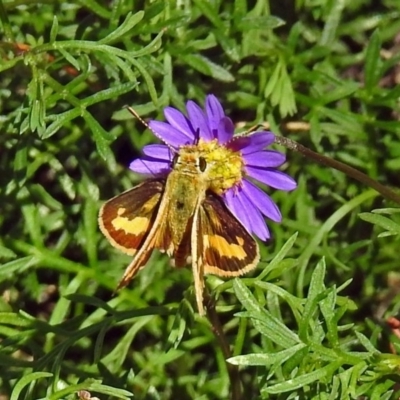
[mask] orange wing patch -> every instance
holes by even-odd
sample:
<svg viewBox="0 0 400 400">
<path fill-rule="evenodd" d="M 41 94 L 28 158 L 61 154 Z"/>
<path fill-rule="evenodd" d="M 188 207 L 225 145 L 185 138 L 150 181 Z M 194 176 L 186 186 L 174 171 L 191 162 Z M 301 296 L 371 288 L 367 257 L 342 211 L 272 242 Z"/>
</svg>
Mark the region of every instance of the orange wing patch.
<svg viewBox="0 0 400 400">
<path fill-rule="evenodd" d="M 260 259 L 258 246 L 255 240 L 232 214 L 227 208 L 221 199 L 210 193 L 207 196 L 199 211 L 199 221 L 198 234 L 203 235 L 202 240 L 202 248 L 199 248 L 199 252 L 202 256 L 204 265 L 204 273 L 209 273 L 221 276 L 236 276 L 241 275 L 255 268 Z"/>
<path fill-rule="evenodd" d="M 99 224 L 102 231 L 112 245 L 129 255 L 134 255 L 144 242 L 152 226 L 157 214 L 164 188 L 164 180 L 159 179 L 147 181 L 106 202 L 102 207 L 99 214 Z"/>
</svg>

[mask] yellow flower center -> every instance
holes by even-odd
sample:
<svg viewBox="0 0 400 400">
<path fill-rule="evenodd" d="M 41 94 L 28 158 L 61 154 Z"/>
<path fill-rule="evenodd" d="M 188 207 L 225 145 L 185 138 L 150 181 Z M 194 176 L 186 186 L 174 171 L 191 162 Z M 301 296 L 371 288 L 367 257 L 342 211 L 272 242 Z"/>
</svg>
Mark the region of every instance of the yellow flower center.
<svg viewBox="0 0 400 400">
<path fill-rule="evenodd" d="M 217 139 L 206 142 L 200 138 L 199 141 L 196 145 L 183 146 L 197 154 L 197 157 L 205 159 L 207 166 L 207 179 L 209 183 L 209 190 L 221 196 L 225 191 L 241 182 L 243 175 L 244 162 L 241 153 L 233 151 L 223 145 L 219 144 Z"/>
</svg>

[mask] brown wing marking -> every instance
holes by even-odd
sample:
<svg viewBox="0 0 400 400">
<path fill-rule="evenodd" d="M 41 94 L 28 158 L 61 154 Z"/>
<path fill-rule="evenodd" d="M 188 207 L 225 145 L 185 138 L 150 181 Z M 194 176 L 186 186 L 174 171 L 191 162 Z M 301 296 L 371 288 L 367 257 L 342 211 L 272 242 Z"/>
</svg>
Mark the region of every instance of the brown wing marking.
<svg viewBox="0 0 400 400">
<path fill-rule="evenodd" d="M 108 201 L 101 207 L 99 215 L 99 225 L 101 230 L 113 246 L 130 255 L 134 255 L 143 244 L 147 237 L 154 223 L 161 201 L 162 194 L 164 190 L 165 181 L 161 179 L 148 180 Z"/>
<path fill-rule="evenodd" d="M 153 250 L 156 248 L 162 251 L 166 251 L 170 247 L 170 243 L 168 243 L 168 224 L 165 220 L 165 211 L 169 200 L 164 194 L 159 203 L 157 213 L 148 233 L 131 263 L 127 267 L 117 289 L 119 289 L 127 285 L 140 269 L 145 266 Z"/>
<path fill-rule="evenodd" d="M 260 258 L 258 244 L 239 221 L 231 213 L 220 198 L 214 194 L 208 193 L 204 202 L 200 208 L 199 213 L 199 227 L 198 231 L 202 233 L 202 247 L 201 252 L 204 265 L 204 273 L 214 274 L 220 276 L 239 276 L 255 268 L 258 263 Z"/>
<path fill-rule="evenodd" d="M 189 219 L 184 235 L 181 242 L 177 248 L 174 251 L 172 256 L 174 260 L 174 266 L 179 268 L 187 266 L 191 261 L 191 240 L 192 230 L 194 226 L 193 223 L 193 217 Z"/>
</svg>

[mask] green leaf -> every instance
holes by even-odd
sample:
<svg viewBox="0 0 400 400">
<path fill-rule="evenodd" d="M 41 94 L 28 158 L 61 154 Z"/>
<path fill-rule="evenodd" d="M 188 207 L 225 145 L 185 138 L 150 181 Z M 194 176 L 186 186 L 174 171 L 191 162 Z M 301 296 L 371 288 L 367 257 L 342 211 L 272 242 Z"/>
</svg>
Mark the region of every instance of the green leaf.
<svg viewBox="0 0 400 400">
<path fill-rule="evenodd" d="M 0 324 L 5 325 L 9 325 L 19 327 L 27 327 L 31 325 L 31 321 L 17 313 L 7 312 L 0 312 Z"/>
<path fill-rule="evenodd" d="M 79 0 L 78 3 L 82 3 L 82 5 L 86 8 L 90 9 L 93 13 L 99 15 L 99 16 L 108 20 L 109 19 L 111 15 L 110 11 L 106 8 L 102 6 L 94 0 Z"/>
<path fill-rule="evenodd" d="M 207 58 L 198 54 L 180 54 L 180 59 L 195 69 L 203 74 L 224 82 L 232 82 L 235 80 L 233 75 L 229 71 L 222 67 L 216 64 Z"/>
<path fill-rule="evenodd" d="M 58 19 L 56 15 L 53 16 L 53 21 L 52 26 L 50 31 L 49 40 L 50 43 L 54 43 L 58 34 L 58 30 L 59 26 L 58 23 Z"/>
<path fill-rule="evenodd" d="M 175 315 L 171 329 L 169 335 L 167 339 L 166 348 L 167 352 L 170 348 L 177 349 L 181 343 L 185 333 L 187 329 L 187 319 L 190 314 L 189 308 L 186 301 L 182 301 L 178 311 Z"/>
<path fill-rule="evenodd" d="M 298 351 L 307 346 L 301 343 L 289 348 L 276 353 L 271 353 L 267 354 L 257 353 L 244 355 L 228 358 L 227 362 L 234 365 L 251 366 L 269 366 L 278 363 L 282 364 Z"/>
<path fill-rule="evenodd" d="M 355 331 L 355 334 L 360 342 L 366 349 L 369 352 L 373 354 L 371 355 L 375 355 L 380 353 L 380 351 L 374 347 L 370 340 L 363 334 L 360 332 Z"/>
<path fill-rule="evenodd" d="M 199 8 L 201 12 L 206 18 L 210 20 L 212 24 L 220 30 L 224 30 L 225 26 L 223 22 L 220 17 L 220 15 L 218 11 L 215 6 L 218 4 L 216 3 L 199 0 L 194 0 L 195 5 Z"/>
<path fill-rule="evenodd" d="M 342 99 L 350 96 L 356 92 L 360 87 L 360 84 L 357 82 L 345 81 L 343 84 L 326 93 L 325 92 L 321 98 L 324 104 L 335 102 Z"/>
<path fill-rule="evenodd" d="M 216 38 L 221 45 L 228 57 L 230 57 L 234 62 L 239 63 L 240 61 L 240 56 L 236 41 L 226 36 L 225 34 L 218 30 L 215 30 L 213 33 Z"/>
<path fill-rule="evenodd" d="M 53 374 L 52 373 L 44 372 L 34 372 L 24 376 L 20 379 L 19 379 L 15 385 L 11 394 L 10 400 L 18 400 L 20 399 L 20 395 L 23 389 L 32 382 L 43 378 L 49 378 L 53 376 Z"/>
<path fill-rule="evenodd" d="M 98 364 L 100 362 L 103 351 L 104 344 L 106 335 L 108 330 L 112 324 L 113 321 L 107 319 L 101 328 L 98 334 L 94 345 L 93 358 L 94 363 Z"/>
<path fill-rule="evenodd" d="M 320 309 L 326 323 L 327 327 L 327 337 L 332 347 L 335 348 L 339 347 L 340 343 L 339 344 L 338 329 L 338 320 L 336 312 L 335 314 L 336 300 L 336 292 L 335 287 L 328 292 L 327 296 L 320 301 L 319 304 Z"/>
<path fill-rule="evenodd" d="M 264 96 L 267 98 L 271 96 L 276 90 L 280 77 L 282 65 L 280 61 L 279 61 L 276 66 L 271 76 L 269 77 L 268 82 L 265 88 L 264 92 Z"/>
<path fill-rule="evenodd" d="M 310 283 L 307 299 L 305 306 L 305 310 L 308 308 L 308 304 L 312 302 L 317 296 L 325 290 L 324 280 L 325 276 L 326 268 L 325 261 L 323 258 L 317 265 L 313 272 Z"/>
<path fill-rule="evenodd" d="M 295 390 L 310 384 L 317 382 L 322 383 L 327 379 L 329 380 L 332 374 L 341 366 L 342 362 L 341 359 L 337 361 L 333 362 L 328 365 L 310 373 L 301 375 L 278 384 L 264 387 L 261 391 L 262 395 L 283 393 Z"/>
<path fill-rule="evenodd" d="M 2 245 L 0 245 L 0 258 L 6 259 L 15 258 L 17 257 L 16 253 L 10 249 Z M 0 277 L 3 272 L 4 266 L 4 264 L 2 264 L 0 271 Z"/>
<path fill-rule="evenodd" d="M 240 279 L 235 279 L 233 283 L 234 291 L 239 300 L 249 312 L 249 315 L 252 320 L 254 325 L 261 333 L 269 338 L 269 339 L 285 348 L 288 348 L 301 342 L 298 336 L 284 325 L 283 323 L 273 316 L 266 310 L 262 308 L 250 291 Z"/>
<path fill-rule="evenodd" d="M 93 118 L 91 114 L 85 112 L 84 118 L 88 125 L 92 131 L 96 145 L 98 151 L 100 156 L 105 160 L 111 156 L 111 151 L 109 147 L 110 141 L 110 134 L 104 130 L 100 124 Z"/>
<path fill-rule="evenodd" d="M 47 139 L 57 133 L 59 129 L 60 129 L 70 121 L 81 115 L 81 110 L 78 108 L 74 108 L 74 109 L 64 112 L 58 115 L 54 122 L 47 126 L 42 135 L 41 136 L 42 139 Z"/>
<path fill-rule="evenodd" d="M 82 101 L 82 105 L 86 107 L 98 103 L 103 102 L 107 100 L 116 98 L 126 93 L 130 92 L 138 86 L 138 82 L 136 80 L 133 82 L 129 82 L 120 84 L 110 88 L 102 90 L 92 95 L 87 97 Z M 112 135 L 107 135 L 107 139 L 113 139 Z"/>
<path fill-rule="evenodd" d="M 377 214 L 386 214 L 391 215 L 400 213 L 400 208 L 384 208 L 382 209 L 376 209 L 372 210 L 372 213 Z"/>
<path fill-rule="evenodd" d="M 281 298 L 289 304 L 294 312 L 299 311 L 303 312 L 303 304 L 304 300 L 296 297 L 291 294 L 282 288 L 274 284 L 257 280 L 253 283 L 256 287 L 260 288 L 266 292 L 273 293 Z"/>
<path fill-rule="evenodd" d="M 288 74 L 285 62 L 281 58 L 275 68 L 264 90 L 264 94 L 266 98 L 270 97 L 270 100 L 273 107 L 279 105 L 280 113 L 282 117 L 289 115 L 291 115 L 296 112 L 296 107 L 293 88 L 291 80 Z"/>
<path fill-rule="evenodd" d="M 78 391 L 81 390 L 103 394 L 107 396 L 111 396 L 116 399 L 129 400 L 133 394 L 127 390 L 121 389 L 107 385 L 102 385 L 101 381 L 97 381 L 92 379 L 87 379 L 87 380 L 78 384 L 73 385 L 69 385 L 65 388 L 61 390 L 56 391 L 46 398 L 46 400 L 61 400 L 66 398 L 66 396 L 73 394 L 75 396 Z"/>
<path fill-rule="evenodd" d="M 22 211 L 26 223 L 26 227 L 28 231 L 32 241 L 35 245 L 35 246 L 39 248 L 43 247 L 43 236 L 41 227 L 40 218 L 38 207 L 34 204 L 27 204 L 22 207 Z"/>
<path fill-rule="evenodd" d="M 275 16 L 270 15 L 266 16 L 254 17 L 248 16 L 241 19 L 237 27 L 241 30 L 246 31 L 254 29 L 273 29 L 277 28 L 286 24 L 284 20 Z"/>
<path fill-rule="evenodd" d="M 151 76 L 147 71 L 145 67 L 139 60 L 131 59 L 131 63 L 137 68 L 143 77 L 145 79 L 150 96 L 154 104 L 157 105 L 158 103 L 158 97 L 154 82 Z"/>
<path fill-rule="evenodd" d="M 124 335 L 122 338 L 119 338 L 118 342 L 114 348 L 104 357 L 101 360 L 102 363 L 107 366 L 110 372 L 115 373 L 120 370 L 126 359 L 132 346 L 132 342 L 137 334 L 141 331 L 143 327 L 151 322 L 155 317 L 151 315 L 149 316 L 145 316 L 136 321 L 135 322 Z M 161 363 L 161 359 L 158 361 Z"/>
<path fill-rule="evenodd" d="M 337 31 L 341 22 L 342 16 L 343 11 L 346 5 L 346 0 L 335 0 L 337 1 L 327 3 L 330 12 L 326 13 L 327 17 L 323 31 L 320 40 L 319 44 L 323 46 L 330 46 L 334 43 L 337 33 Z"/>
<path fill-rule="evenodd" d="M 14 276 L 14 277 L 18 274 L 30 269 L 33 266 L 37 265 L 39 261 L 38 261 L 37 257 L 33 256 L 27 256 L 2 264 L 0 271 L 0 281 L 7 279 L 9 279 Z"/>
<path fill-rule="evenodd" d="M 279 107 L 281 116 L 285 117 L 289 115 L 292 115 L 297 112 L 297 110 L 294 93 L 291 80 L 289 76 L 286 68 L 283 67 L 281 77 L 281 87 L 282 85 L 281 94 L 281 98 Z"/>
<path fill-rule="evenodd" d="M 284 270 L 281 269 L 281 263 L 287 255 L 292 248 L 297 239 L 298 233 L 294 233 L 280 249 L 272 261 L 268 264 L 266 268 L 264 268 L 257 278 L 260 281 L 264 280 L 264 278 L 271 275 L 273 279 L 282 274 Z"/>
<path fill-rule="evenodd" d="M 62 55 L 67 61 L 70 64 L 77 70 L 75 71 L 81 71 L 81 65 L 80 63 L 70 52 L 63 49 L 61 49 L 59 50 Z"/>
<path fill-rule="evenodd" d="M 381 42 L 379 30 L 375 30 L 371 36 L 368 45 L 366 52 L 365 61 L 365 69 L 364 67 L 365 75 L 365 79 L 364 77 L 366 91 L 371 95 L 375 90 L 378 84 L 378 81 L 380 77 L 380 60 Z"/>
<path fill-rule="evenodd" d="M 350 136 L 355 133 L 358 134 L 363 131 L 362 125 L 360 121 L 360 116 L 351 112 L 344 111 L 332 109 L 325 107 L 320 107 L 319 112 L 324 115 L 331 119 L 335 122 L 345 130 L 346 135 Z"/>
<path fill-rule="evenodd" d="M 362 220 L 369 222 L 382 228 L 392 234 L 396 234 L 396 235 L 400 234 L 400 224 L 397 223 L 386 217 L 372 213 L 360 213 L 359 216 Z"/>
<path fill-rule="evenodd" d="M 80 294 L 76 293 L 72 293 L 67 295 L 66 294 L 65 298 L 72 301 L 72 302 L 81 303 L 92 306 L 94 307 L 103 309 L 112 315 L 115 313 L 114 309 L 111 307 L 105 302 L 95 297 Z"/>
<path fill-rule="evenodd" d="M 301 340 L 307 341 L 308 333 L 310 329 L 311 323 L 313 316 L 316 311 L 321 300 L 325 297 L 327 293 L 325 289 L 324 281 L 326 266 L 323 258 L 317 265 L 313 272 L 310 283 L 308 293 L 304 307 L 304 311 L 302 317 L 302 319 L 299 325 L 299 336 L 303 339 Z"/>
<path fill-rule="evenodd" d="M 116 41 L 121 39 L 124 35 L 143 19 L 144 11 L 141 10 L 134 14 L 129 12 L 122 24 L 118 28 L 114 30 L 110 33 L 104 38 L 98 41 L 99 44 L 109 44 Z"/>
<path fill-rule="evenodd" d="M 44 109 L 42 101 L 38 99 L 36 99 L 32 102 L 32 106 L 30 116 L 30 128 L 33 132 L 34 131 L 38 130 L 43 127 L 44 123 Z"/>
</svg>

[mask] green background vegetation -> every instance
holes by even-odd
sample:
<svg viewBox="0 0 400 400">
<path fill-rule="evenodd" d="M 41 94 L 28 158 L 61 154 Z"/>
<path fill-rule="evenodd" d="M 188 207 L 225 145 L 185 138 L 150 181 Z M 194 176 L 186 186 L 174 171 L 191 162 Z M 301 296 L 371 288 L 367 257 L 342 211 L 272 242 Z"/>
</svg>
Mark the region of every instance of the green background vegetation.
<svg viewBox="0 0 400 400">
<path fill-rule="evenodd" d="M 186 99 L 193 99 L 202 104 L 206 93 L 216 94 L 235 123 L 267 123 L 276 134 L 289 137 L 316 151 L 357 168 L 388 186 L 398 187 L 400 162 L 399 81 L 400 1 L 394 0 L 201 1 L 138 1 L 128 0 L 71 2 L 0 0 L 1 39 L 0 48 L 0 261 L 0 398 L 5 399 L 78 399 L 77 390 L 86 389 L 101 400 L 118 398 L 153 399 L 395 399 L 400 365 L 399 342 L 385 321 L 399 312 L 399 245 L 400 221 L 396 205 L 343 174 L 288 150 L 284 170 L 297 180 L 300 187 L 292 193 L 270 192 L 285 216 L 282 224 L 269 223 L 274 238 L 262 246 L 262 261 L 255 272 L 241 279 L 223 281 L 215 276 L 207 278 L 230 357 L 215 336 L 209 320 L 196 315 L 191 270 L 172 270 L 165 256 L 157 254 L 125 290 L 112 294 L 130 258 L 113 249 L 97 228 L 97 213 L 102 202 L 141 181 L 126 167 L 154 137 L 122 107 L 130 104 L 143 118 L 162 119 L 163 107 L 170 105 L 183 109 Z M 293 122 L 304 123 L 302 129 L 293 129 Z"/>
</svg>

